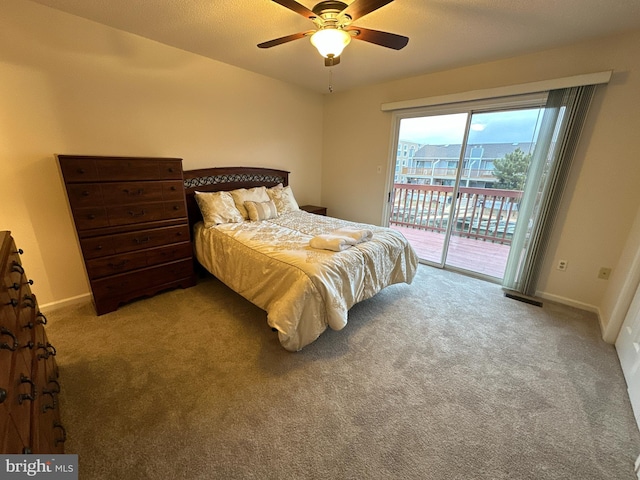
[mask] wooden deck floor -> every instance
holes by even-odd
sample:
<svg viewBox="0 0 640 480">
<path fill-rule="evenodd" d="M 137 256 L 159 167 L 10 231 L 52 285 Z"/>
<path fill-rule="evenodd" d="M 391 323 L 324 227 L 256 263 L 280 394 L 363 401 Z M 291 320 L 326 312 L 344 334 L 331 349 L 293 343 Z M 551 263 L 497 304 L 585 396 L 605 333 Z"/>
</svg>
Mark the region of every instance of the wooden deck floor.
<svg viewBox="0 0 640 480">
<path fill-rule="evenodd" d="M 453 235 L 450 240 L 448 253 L 446 259 L 446 265 L 501 279 L 503 278 L 510 247 L 509 245 L 503 245 L 486 241 L 461 237 Z M 444 242 L 444 234 L 393 225 L 393 229 L 401 232 L 407 239 L 421 259 L 441 263 L 441 254 Z"/>
</svg>

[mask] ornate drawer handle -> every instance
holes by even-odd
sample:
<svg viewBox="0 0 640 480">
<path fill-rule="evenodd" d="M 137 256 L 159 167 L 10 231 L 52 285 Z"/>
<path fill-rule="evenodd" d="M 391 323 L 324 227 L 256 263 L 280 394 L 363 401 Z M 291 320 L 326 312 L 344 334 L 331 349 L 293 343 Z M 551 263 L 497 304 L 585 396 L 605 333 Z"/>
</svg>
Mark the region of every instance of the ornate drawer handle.
<svg viewBox="0 0 640 480">
<path fill-rule="evenodd" d="M 49 394 L 49 393 L 54 394 L 60 393 L 61 389 L 60 390 L 60 385 L 58 381 L 54 379 L 50 379 L 47 384 L 54 383 L 56 388 L 54 389 L 44 389 L 43 392 Z"/>
<path fill-rule="evenodd" d="M 57 446 L 58 443 L 62 443 L 66 442 L 67 436 L 66 431 L 63 426 L 59 423 L 54 421 L 53 428 L 58 428 L 62 430 L 62 435 L 63 435 L 61 439 L 55 439 L 54 442 L 54 446 Z"/>
<path fill-rule="evenodd" d="M 39 323 L 43 325 L 46 325 L 47 323 L 47 319 L 46 317 L 43 313 L 39 312 L 36 315 L 37 319 L 38 317 L 37 323 Z"/>
<path fill-rule="evenodd" d="M 35 400 L 36 392 L 36 386 L 34 382 L 23 374 L 21 374 L 20 379 L 20 383 L 30 383 L 30 390 L 31 390 L 30 394 L 20 394 L 18 398 L 19 404 L 23 404 L 23 401 L 28 400 L 32 401 Z"/>
<path fill-rule="evenodd" d="M 36 304 L 36 300 L 34 296 L 32 295 L 28 295 L 28 294 L 23 297 L 23 302 L 22 307 L 27 307 L 34 308 Z"/>
<path fill-rule="evenodd" d="M 13 339 L 13 346 L 12 346 L 7 343 L 0 343 L 0 349 L 4 349 L 12 351 L 16 351 L 19 346 L 19 344 L 17 338 L 11 331 L 4 327 L 0 327 L 0 336 L 4 335 L 9 336 Z"/>
<path fill-rule="evenodd" d="M 32 341 L 30 341 L 21 347 L 19 348 L 26 348 L 33 349 L 34 345 L 34 342 Z"/>
<path fill-rule="evenodd" d="M 14 261 L 12 264 L 11 271 L 13 272 L 17 272 L 21 274 L 24 274 L 24 268 L 18 263 Z"/>
<path fill-rule="evenodd" d="M 17 283 L 13 283 L 13 285 L 9 286 L 8 289 L 12 289 L 16 290 L 16 291 L 20 289 L 21 285 L 22 284 Z M 24 285 L 33 285 L 34 281 L 30 279 L 26 282 L 21 283 Z"/>
<path fill-rule="evenodd" d="M 10 305 L 14 307 L 15 307 L 19 304 L 18 303 L 17 299 L 13 298 L 11 298 L 10 302 L 9 302 L 4 305 Z"/>
<path fill-rule="evenodd" d="M 144 243 L 148 243 L 150 240 L 150 236 L 149 238 L 148 236 L 141 239 L 137 238 L 134 238 L 134 243 L 139 244 Z"/>
<path fill-rule="evenodd" d="M 145 214 L 145 210 L 141 210 L 141 212 L 136 212 L 130 211 L 127 213 L 131 216 L 137 217 L 140 216 L 144 216 Z"/>
<path fill-rule="evenodd" d="M 38 343 L 37 347 L 38 351 L 40 349 L 44 350 L 44 353 L 38 355 L 38 359 L 48 359 L 50 355 L 51 356 L 56 356 L 57 352 L 54 346 L 47 342 L 47 344 L 46 345 L 42 343 Z"/>
</svg>

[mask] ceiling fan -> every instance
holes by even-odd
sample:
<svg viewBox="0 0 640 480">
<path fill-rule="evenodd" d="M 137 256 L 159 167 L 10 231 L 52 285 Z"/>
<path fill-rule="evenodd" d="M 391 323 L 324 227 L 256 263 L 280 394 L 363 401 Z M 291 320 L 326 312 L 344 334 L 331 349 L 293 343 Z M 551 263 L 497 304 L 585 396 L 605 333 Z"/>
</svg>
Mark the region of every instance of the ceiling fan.
<svg viewBox="0 0 640 480">
<path fill-rule="evenodd" d="M 394 0 L 355 0 L 349 5 L 341 1 L 330 0 L 322 1 L 316 5 L 310 10 L 294 0 L 272 0 L 314 22 L 316 29 L 289 35 L 258 44 L 258 48 L 269 48 L 308 36 L 311 42 L 325 59 L 325 66 L 337 65 L 340 61 L 340 54 L 353 38 L 397 50 L 404 48 L 409 41 L 408 37 L 386 32 L 368 29 L 352 25 L 352 22 L 392 2 Z"/>
</svg>

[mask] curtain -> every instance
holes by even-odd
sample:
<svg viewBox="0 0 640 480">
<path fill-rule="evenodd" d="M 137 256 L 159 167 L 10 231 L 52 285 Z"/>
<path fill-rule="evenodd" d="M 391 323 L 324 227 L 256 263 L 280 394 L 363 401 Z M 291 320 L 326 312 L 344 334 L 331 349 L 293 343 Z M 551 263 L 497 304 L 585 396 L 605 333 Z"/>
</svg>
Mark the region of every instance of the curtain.
<svg viewBox="0 0 640 480">
<path fill-rule="evenodd" d="M 557 211 L 562 197 L 577 145 L 596 86 L 588 85 L 550 91 L 544 111 L 537 143 L 534 152 L 527 179 L 525 190 L 531 188 L 537 194 L 527 196 L 520 206 L 518 223 L 513 239 L 503 283 L 504 287 L 528 296 L 535 296 L 538 279 L 555 220 Z"/>
</svg>

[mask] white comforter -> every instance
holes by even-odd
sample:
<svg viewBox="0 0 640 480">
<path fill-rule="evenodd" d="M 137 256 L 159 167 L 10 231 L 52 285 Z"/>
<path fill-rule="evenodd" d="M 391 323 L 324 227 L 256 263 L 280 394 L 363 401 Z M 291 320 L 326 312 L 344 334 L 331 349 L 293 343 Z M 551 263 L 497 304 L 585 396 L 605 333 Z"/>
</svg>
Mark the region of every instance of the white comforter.
<svg viewBox="0 0 640 480">
<path fill-rule="evenodd" d="M 347 325 L 348 309 L 358 302 L 371 297 L 388 285 L 405 282 L 411 283 L 415 275 L 418 263 L 416 254 L 401 233 L 387 228 L 353 223 L 300 211 L 283 214 L 273 220 L 224 224 L 206 229 L 202 223 L 197 224 L 194 232 L 195 250 L 198 261 L 222 282 L 251 302 L 266 311 L 269 325 L 277 330 L 280 342 L 285 349 L 296 352 L 313 341 L 329 326 L 336 331 Z M 373 233 L 372 239 L 339 252 L 312 248 L 309 243 L 314 236 L 329 233 L 344 226 L 370 229 Z"/>
</svg>

